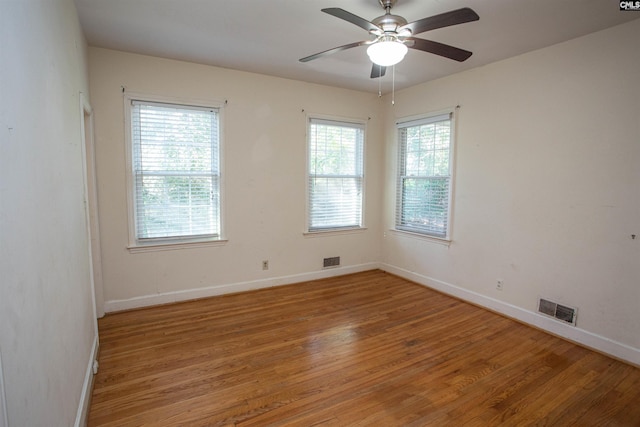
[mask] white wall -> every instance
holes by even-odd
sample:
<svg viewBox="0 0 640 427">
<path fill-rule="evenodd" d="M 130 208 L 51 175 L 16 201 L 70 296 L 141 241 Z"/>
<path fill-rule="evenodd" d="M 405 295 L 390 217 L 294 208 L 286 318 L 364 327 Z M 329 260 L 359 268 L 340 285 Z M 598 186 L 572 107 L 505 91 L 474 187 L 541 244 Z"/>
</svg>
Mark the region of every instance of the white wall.
<svg viewBox="0 0 640 427">
<path fill-rule="evenodd" d="M 85 43 L 72 0 L 2 0 L 0 4 L 0 29 L 2 47 L 0 65 L 1 110 L 0 123 L 0 299 L 0 347 L 7 404 L 9 426 L 69 426 L 74 424 L 96 336 L 90 281 L 88 242 L 86 232 L 82 162 L 80 92 L 88 93 Z"/>
<path fill-rule="evenodd" d="M 630 23 L 524 55 L 428 83 L 397 93 L 394 107 L 387 110 L 386 174 L 383 261 L 391 270 L 506 312 L 535 312 L 538 295 L 578 307 L 577 327 L 591 337 L 615 342 L 623 352 L 630 347 L 635 363 L 640 363 L 640 165 L 640 19 Z M 457 119 L 457 149 L 452 244 L 446 246 L 388 231 L 393 225 L 397 147 L 395 142 L 394 119 L 434 111 L 460 104 Z M 504 279 L 504 291 L 496 290 L 496 280 Z M 556 332 L 571 335 L 565 328 Z"/>
<path fill-rule="evenodd" d="M 383 145 L 381 141 L 382 103 L 375 95 L 236 71 L 97 48 L 89 48 L 91 90 L 95 119 L 99 206 L 103 261 L 104 294 L 107 311 L 277 284 L 374 267 L 380 258 L 380 224 Z M 127 249 L 128 237 L 123 86 L 127 91 L 190 99 L 229 101 L 223 110 L 224 228 L 228 242 L 223 245 L 156 252 L 132 253 Z M 310 113 L 368 120 L 366 146 L 366 231 L 317 237 L 304 236 L 305 222 L 306 156 L 306 117 Z M 340 255 L 344 269 L 322 270 L 322 258 Z M 262 271 L 262 260 L 269 260 L 269 271 Z"/>
</svg>

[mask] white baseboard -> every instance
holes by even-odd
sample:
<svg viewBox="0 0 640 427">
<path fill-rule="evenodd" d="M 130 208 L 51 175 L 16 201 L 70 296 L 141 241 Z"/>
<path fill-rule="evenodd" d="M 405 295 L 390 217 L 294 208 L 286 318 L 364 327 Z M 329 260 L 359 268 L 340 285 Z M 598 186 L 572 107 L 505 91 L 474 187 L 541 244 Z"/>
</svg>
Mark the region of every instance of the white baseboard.
<svg viewBox="0 0 640 427">
<path fill-rule="evenodd" d="M 8 416 L 7 411 L 6 398 L 4 384 L 4 377 L 2 365 L 2 361 L 1 352 L 0 353 L 0 427 L 8 427 Z"/>
<path fill-rule="evenodd" d="M 99 340 L 97 334 L 94 338 L 93 346 L 88 362 L 79 403 L 76 418 L 74 425 L 76 427 L 85 427 L 87 424 L 90 405 L 94 379 L 94 363 L 97 359 L 99 346 Z"/>
<path fill-rule="evenodd" d="M 220 295 L 285 285 L 360 272 L 379 268 L 379 263 L 373 262 L 357 265 L 324 269 L 319 271 L 241 282 L 194 289 L 170 292 L 144 296 L 121 300 L 111 300 L 105 302 L 104 309 L 106 313 L 144 307 L 203 298 Z"/>
<path fill-rule="evenodd" d="M 597 351 L 627 362 L 636 366 L 640 366 L 640 349 L 629 346 L 588 331 L 572 326 L 564 324 L 539 314 L 475 292 L 426 276 L 384 263 L 378 267 L 383 270 L 425 286 L 509 317 Z"/>
</svg>

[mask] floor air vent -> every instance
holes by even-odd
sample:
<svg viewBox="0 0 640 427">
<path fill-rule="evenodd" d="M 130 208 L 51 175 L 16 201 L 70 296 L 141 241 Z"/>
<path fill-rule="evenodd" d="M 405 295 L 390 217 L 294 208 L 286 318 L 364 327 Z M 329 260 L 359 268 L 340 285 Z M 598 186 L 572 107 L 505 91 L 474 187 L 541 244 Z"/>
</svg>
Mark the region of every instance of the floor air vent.
<svg viewBox="0 0 640 427">
<path fill-rule="evenodd" d="M 324 258 L 323 262 L 323 266 L 324 268 L 331 267 L 335 267 L 340 265 L 340 256 L 336 257 Z"/>
<path fill-rule="evenodd" d="M 575 326 L 576 320 L 577 309 L 572 307 L 565 306 L 543 298 L 539 298 L 538 303 L 538 311 L 541 313 L 559 320 L 570 324 Z"/>
</svg>

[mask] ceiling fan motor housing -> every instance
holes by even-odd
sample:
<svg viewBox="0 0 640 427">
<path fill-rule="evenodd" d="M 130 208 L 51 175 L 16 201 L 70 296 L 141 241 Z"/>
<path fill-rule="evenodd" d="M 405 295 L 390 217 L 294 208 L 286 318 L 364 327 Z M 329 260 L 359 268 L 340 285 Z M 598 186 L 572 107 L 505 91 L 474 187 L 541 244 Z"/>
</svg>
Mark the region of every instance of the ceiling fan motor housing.
<svg viewBox="0 0 640 427">
<path fill-rule="evenodd" d="M 398 28 L 403 26 L 407 24 L 407 20 L 400 16 L 390 14 L 386 14 L 372 20 L 371 23 L 379 27 L 386 33 L 393 33 L 397 32 Z"/>
</svg>

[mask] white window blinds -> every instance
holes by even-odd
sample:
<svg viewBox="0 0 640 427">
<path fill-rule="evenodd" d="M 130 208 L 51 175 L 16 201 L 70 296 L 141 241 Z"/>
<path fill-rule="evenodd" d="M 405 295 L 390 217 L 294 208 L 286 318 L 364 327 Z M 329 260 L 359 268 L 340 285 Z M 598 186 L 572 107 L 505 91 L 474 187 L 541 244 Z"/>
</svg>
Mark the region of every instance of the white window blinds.
<svg viewBox="0 0 640 427">
<path fill-rule="evenodd" d="M 154 239 L 189 239 L 220 236 L 220 179 L 219 156 L 219 113 L 217 109 L 139 101 L 132 101 L 131 114 L 133 185 L 135 227 L 136 241 L 148 241 Z"/>
<path fill-rule="evenodd" d="M 310 118 L 309 122 L 308 137 L 308 226 L 309 232 L 346 228 L 362 227 L 363 166 L 364 124 Z"/>
<path fill-rule="evenodd" d="M 399 159 L 396 219 L 396 229 L 414 232 L 441 238 L 448 238 L 452 168 L 452 114 L 446 114 L 398 124 Z"/>
</svg>

